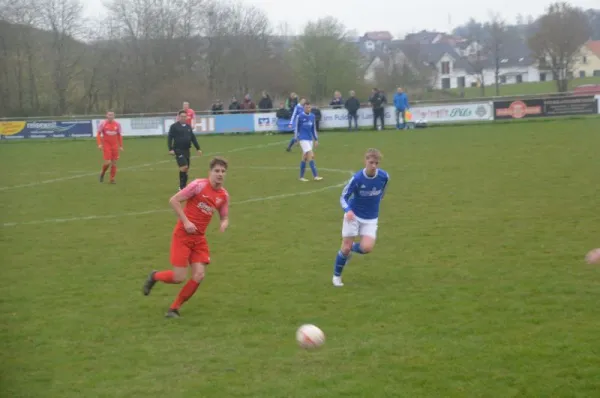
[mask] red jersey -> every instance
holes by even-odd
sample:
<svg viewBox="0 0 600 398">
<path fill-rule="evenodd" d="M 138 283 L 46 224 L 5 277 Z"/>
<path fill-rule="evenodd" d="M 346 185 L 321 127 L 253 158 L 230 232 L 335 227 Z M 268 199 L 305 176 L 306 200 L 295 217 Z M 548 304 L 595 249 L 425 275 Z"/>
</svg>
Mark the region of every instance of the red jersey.
<svg viewBox="0 0 600 398">
<path fill-rule="evenodd" d="M 189 108 L 185 110 L 187 116 L 186 119 L 186 123 L 192 127 L 193 130 L 196 127 L 193 125 L 193 121 L 195 118 L 195 112 L 193 109 Z"/>
<path fill-rule="evenodd" d="M 108 120 L 103 120 L 98 127 L 97 136 L 97 141 L 98 145 L 111 146 L 115 147 L 118 146 L 122 147 L 123 141 L 122 143 L 121 127 L 120 123 L 115 120 L 110 121 Z"/>
<path fill-rule="evenodd" d="M 212 218 L 214 212 L 218 211 L 222 218 L 228 216 L 229 194 L 225 188 L 214 189 L 208 179 L 196 179 L 179 193 L 187 201 L 184 208 L 184 212 L 189 220 L 196 226 L 199 234 L 204 234 Z M 175 229 L 185 230 L 182 221 L 178 220 Z"/>
</svg>

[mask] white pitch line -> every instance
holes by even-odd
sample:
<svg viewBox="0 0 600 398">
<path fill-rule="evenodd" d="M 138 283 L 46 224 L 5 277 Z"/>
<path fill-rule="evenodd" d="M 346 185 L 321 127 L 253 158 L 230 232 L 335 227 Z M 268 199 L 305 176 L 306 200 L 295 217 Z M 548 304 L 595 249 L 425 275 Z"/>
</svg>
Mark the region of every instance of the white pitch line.
<svg viewBox="0 0 600 398">
<path fill-rule="evenodd" d="M 98 175 L 98 171 L 94 172 L 84 173 L 66 177 L 62 177 L 18 185 L 10 186 L 0 187 L 0 191 L 4 191 L 12 189 L 25 188 L 65 181 Z M 281 144 L 287 142 L 287 141 L 280 141 L 267 144 L 263 144 L 252 146 L 242 147 L 225 151 L 203 154 L 203 156 L 210 156 L 228 153 L 233 153 L 251 149 L 259 149 Z M 138 165 L 119 168 L 119 171 L 133 170 L 165 163 L 174 162 L 170 159 L 151 163 L 147 163 Z"/>
<path fill-rule="evenodd" d="M 18 223 L 15 222 L 3 223 L 1 227 L 10 227 L 30 225 L 34 225 L 80 221 L 85 221 L 103 219 L 110 219 L 169 212 L 173 211 L 170 209 L 156 209 L 139 212 L 133 212 L 110 215 L 99 215 L 83 216 L 67 218 L 61 218 L 40 220 Z M 346 185 L 346 182 L 328 186 L 313 190 L 301 192 L 275 195 L 258 198 L 249 199 L 237 202 L 232 202 L 231 205 L 238 205 L 273 200 L 283 199 L 293 197 L 308 195 L 321 192 Z M 321 170 L 333 172 L 348 173 L 352 175 L 353 172 L 345 170 L 324 168 L 319 168 Z M 281 170 L 292 169 L 296 170 L 296 168 L 286 167 L 265 167 L 260 169 L 268 169 Z"/>
</svg>

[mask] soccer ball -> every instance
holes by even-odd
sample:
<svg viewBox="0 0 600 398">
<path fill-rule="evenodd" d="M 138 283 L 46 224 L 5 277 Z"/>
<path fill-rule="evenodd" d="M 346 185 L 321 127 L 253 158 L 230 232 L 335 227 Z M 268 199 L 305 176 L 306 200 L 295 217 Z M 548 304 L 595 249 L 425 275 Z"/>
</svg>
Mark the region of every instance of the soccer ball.
<svg viewBox="0 0 600 398">
<path fill-rule="evenodd" d="M 600 248 L 596 248 L 598 249 L 594 249 L 589 252 L 586 257 L 586 260 L 588 264 L 600 264 Z"/>
<path fill-rule="evenodd" d="M 316 326 L 311 324 L 306 324 L 299 327 L 296 333 L 296 338 L 299 345 L 303 348 L 307 349 L 311 349 L 316 348 L 322 345 L 325 341 L 325 336 L 322 330 Z"/>
</svg>

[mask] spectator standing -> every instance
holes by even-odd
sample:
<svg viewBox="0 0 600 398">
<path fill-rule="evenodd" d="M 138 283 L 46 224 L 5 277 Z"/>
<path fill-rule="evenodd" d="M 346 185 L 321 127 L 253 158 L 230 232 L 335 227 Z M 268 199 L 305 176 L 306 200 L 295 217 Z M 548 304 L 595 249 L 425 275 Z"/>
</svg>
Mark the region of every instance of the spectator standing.
<svg viewBox="0 0 600 398">
<path fill-rule="evenodd" d="M 276 113 L 276 117 L 279 119 L 289 119 L 291 118 L 291 114 L 289 110 L 286 107 L 284 102 L 280 103 L 280 106 Z"/>
<path fill-rule="evenodd" d="M 246 94 L 240 108 L 245 112 L 243 113 L 251 113 L 255 112 L 256 108 L 256 107 L 255 103 L 251 100 L 250 94 Z"/>
<path fill-rule="evenodd" d="M 224 107 L 222 102 L 220 99 L 216 99 L 211 108 L 213 116 L 214 115 L 223 114 L 223 111 Z"/>
<path fill-rule="evenodd" d="M 314 114 L 315 118 L 315 126 L 317 131 L 320 131 L 320 122 L 322 118 L 322 115 L 320 110 L 316 107 L 311 107 L 311 113 Z"/>
<path fill-rule="evenodd" d="M 358 131 L 358 111 L 360 108 L 360 101 L 356 98 L 354 90 L 349 92 L 350 96 L 345 102 L 345 108 L 348 113 L 348 129 L 352 131 L 352 121 L 354 121 L 354 129 Z"/>
<path fill-rule="evenodd" d="M 394 101 L 396 120 L 396 126 L 398 130 L 402 128 L 407 129 L 408 125 L 406 121 L 406 111 L 410 109 L 407 95 L 401 87 L 399 87 L 396 94 L 394 96 Z M 402 125 L 400 122 L 400 116 L 402 116 Z"/>
<path fill-rule="evenodd" d="M 298 104 L 299 100 L 297 94 L 294 92 L 292 92 L 286 101 L 286 108 L 292 113 L 293 113 L 295 108 Z"/>
<path fill-rule="evenodd" d="M 266 91 L 263 91 L 261 100 L 259 101 L 258 108 L 261 110 L 269 110 L 269 111 L 273 109 L 273 103 L 269 95 Z"/>
<path fill-rule="evenodd" d="M 230 104 L 228 110 L 229 108 L 229 113 L 234 114 L 239 113 L 240 107 L 240 105 L 236 97 L 234 96 L 233 96 Z"/>
<path fill-rule="evenodd" d="M 373 112 L 373 127 L 376 131 L 378 129 L 377 124 L 377 119 L 379 119 L 381 123 L 381 127 L 379 129 L 385 129 L 385 111 L 384 106 L 387 101 L 384 93 L 377 89 L 378 88 L 373 88 L 371 97 L 369 99 L 369 103 L 371 104 Z"/>
<path fill-rule="evenodd" d="M 344 101 L 343 101 L 341 93 L 339 91 L 335 91 L 334 96 L 329 105 L 334 109 L 342 109 L 344 105 Z"/>
</svg>

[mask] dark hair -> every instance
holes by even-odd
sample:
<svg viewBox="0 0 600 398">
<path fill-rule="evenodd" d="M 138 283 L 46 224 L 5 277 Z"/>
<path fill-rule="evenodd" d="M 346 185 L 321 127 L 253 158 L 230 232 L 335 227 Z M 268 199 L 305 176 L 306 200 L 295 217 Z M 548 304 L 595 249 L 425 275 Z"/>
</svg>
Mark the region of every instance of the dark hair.
<svg viewBox="0 0 600 398">
<path fill-rule="evenodd" d="M 308 101 L 306 101 L 304 105 L 305 106 L 310 105 L 312 104 Z"/>
<path fill-rule="evenodd" d="M 178 115 L 185 114 L 187 117 L 187 112 L 184 110 L 180 110 L 178 113 Z"/>
<path fill-rule="evenodd" d="M 228 163 L 226 159 L 222 157 L 217 156 L 213 158 L 212 158 L 209 164 L 210 171 L 211 170 L 215 168 L 213 167 L 220 166 L 224 167 L 227 171 L 228 167 Z"/>
</svg>

